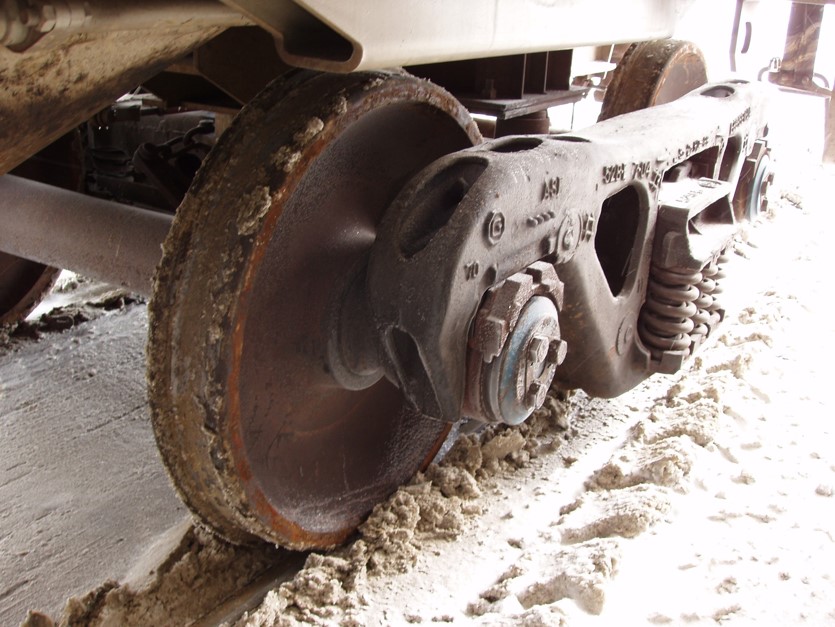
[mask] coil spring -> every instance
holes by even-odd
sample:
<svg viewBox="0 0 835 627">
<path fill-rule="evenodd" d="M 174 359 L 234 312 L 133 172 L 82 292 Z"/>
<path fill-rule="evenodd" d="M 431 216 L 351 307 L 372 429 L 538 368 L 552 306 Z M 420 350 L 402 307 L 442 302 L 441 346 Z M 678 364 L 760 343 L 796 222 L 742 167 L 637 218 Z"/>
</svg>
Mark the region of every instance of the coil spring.
<svg viewBox="0 0 835 627">
<path fill-rule="evenodd" d="M 698 314 L 699 309 L 695 302 L 701 294 L 697 285 L 703 281 L 702 272 L 680 272 L 653 266 L 650 273 L 646 298 L 639 320 L 639 334 L 644 343 L 656 351 L 688 351 L 692 342 L 691 334 L 697 325 L 693 318 Z"/>
<path fill-rule="evenodd" d="M 646 300 L 639 319 L 639 334 L 644 343 L 651 348 L 655 358 L 659 357 L 658 352 L 675 351 L 689 351 L 704 340 L 724 317 L 724 311 L 717 297 L 722 291 L 721 283 L 725 276 L 724 266 L 730 260 L 727 251 L 723 251 L 716 260 L 709 262 L 700 272 L 668 270 L 653 265 L 649 279 Z"/>
<path fill-rule="evenodd" d="M 715 294 L 718 287 L 716 281 L 717 274 L 720 274 L 720 269 L 716 262 L 712 261 L 702 269 L 702 279 L 696 286 L 701 293 L 695 302 L 698 309 L 697 313 L 694 317 L 695 327 L 693 334 L 705 338 L 718 321 L 718 314 L 715 310 L 717 304 Z M 693 341 L 698 341 L 695 337 Z"/>
<path fill-rule="evenodd" d="M 710 308 L 712 329 L 724 318 L 724 309 L 721 304 L 721 295 L 723 291 L 723 280 L 726 276 L 725 267 L 730 260 L 730 256 L 727 249 L 721 252 L 715 263 L 716 273 L 712 278 L 714 282 L 714 288 L 712 293 L 713 299 L 713 303 Z"/>
<path fill-rule="evenodd" d="M 707 335 L 721 320 L 720 306 L 717 297 L 722 292 L 722 288 L 720 284 L 721 279 L 725 276 L 723 269 L 718 262 L 727 260 L 721 256 L 717 261 L 712 261 L 702 270 L 703 278 L 701 282 L 697 285 L 701 293 L 700 297 L 697 301 L 697 305 L 700 309 L 699 313 L 704 321 L 705 328 L 703 335 Z"/>
</svg>

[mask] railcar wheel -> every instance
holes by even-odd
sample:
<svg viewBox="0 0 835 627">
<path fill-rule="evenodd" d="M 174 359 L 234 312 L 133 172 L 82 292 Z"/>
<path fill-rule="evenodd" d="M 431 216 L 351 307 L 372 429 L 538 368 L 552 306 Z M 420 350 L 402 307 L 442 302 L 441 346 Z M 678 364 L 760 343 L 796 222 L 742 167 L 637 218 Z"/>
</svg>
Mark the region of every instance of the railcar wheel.
<svg viewBox="0 0 835 627">
<path fill-rule="evenodd" d="M 611 82 L 606 90 L 601 111 L 598 120 L 602 121 L 623 114 L 670 102 L 705 84 L 707 80 L 706 63 L 701 51 L 691 42 L 668 39 L 636 43 L 629 48 L 615 70 Z"/>
<path fill-rule="evenodd" d="M 736 193 L 733 199 L 734 216 L 737 221 L 752 221 L 767 210 L 768 202 L 768 189 L 774 178 L 769 149 L 764 141 L 757 141 L 743 163 Z"/>
<path fill-rule="evenodd" d="M 22 258 L 0 252 L 0 325 L 10 324 L 21 321 L 35 308 L 52 286 L 61 270 L 53 268 Z"/>
<path fill-rule="evenodd" d="M 376 72 L 340 76 L 300 73 L 272 84 L 240 114 L 209 155 L 177 214 L 166 242 L 150 307 L 149 390 L 155 434 L 164 461 L 181 496 L 200 520 L 231 541 L 246 542 L 259 538 L 293 549 L 332 547 L 345 540 L 374 506 L 434 458 L 450 427 L 410 409 L 398 389 L 383 378 L 347 389 L 338 383 L 328 363 L 328 330 L 336 299 L 358 275 L 376 235 L 376 227 L 389 203 L 412 176 L 438 157 L 480 142 L 479 132 L 462 105 L 441 89 L 403 73 Z"/>
</svg>

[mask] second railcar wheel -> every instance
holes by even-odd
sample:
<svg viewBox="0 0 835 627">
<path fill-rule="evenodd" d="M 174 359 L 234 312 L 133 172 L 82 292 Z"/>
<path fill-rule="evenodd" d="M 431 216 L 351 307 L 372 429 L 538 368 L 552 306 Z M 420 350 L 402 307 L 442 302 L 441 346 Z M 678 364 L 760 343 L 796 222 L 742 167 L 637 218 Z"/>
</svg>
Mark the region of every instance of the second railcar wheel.
<svg viewBox="0 0 835 627">
<path fill-rule="evenodd" d="M 706 63 L 703 54 L 695 44 L 685 41 L 668 39 L 642 42 L 634 44 L 629 48 L 615 70 L 612 80 L 606 90 L 599 121 L 654 106 L 670 102 L 707 83 Z"/>
<path fill-rule="evenodd" d="M 384 378 L 360 391 L 342 387 L 328 365 L 328 341 L 333 305 L 364 263 L 385 209 L 409 178 L 437 158 L 481 141 L 478 131 L 464 108 L 442 89 L 400 72 L 377 72 L 342 76 L 301 74 L 273 83 L 242 112 L 208 157 L 178 213 L 166 243 L 150 308 L 149 373 L 153 425 L 161 454 L 182 497 L 201 520 L 232 541 L 246 542 L 254 536 L 290 548 L 330 547 L 344 541 L 373 507 L 434 457 L 450 427 L 411 410 L 399 391 Z"/>
</svg>

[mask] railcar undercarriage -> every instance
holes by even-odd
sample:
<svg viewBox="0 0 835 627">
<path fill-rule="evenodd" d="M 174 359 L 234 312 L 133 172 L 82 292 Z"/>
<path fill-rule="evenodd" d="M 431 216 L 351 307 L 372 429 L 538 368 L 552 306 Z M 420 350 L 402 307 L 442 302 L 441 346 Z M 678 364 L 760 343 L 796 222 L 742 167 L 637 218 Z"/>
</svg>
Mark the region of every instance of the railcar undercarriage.
<svg viewBox="0 0 835 627">
<path fill-rule="evenodd" d="M 329 547 L 345 541 L 374 505 L 433 459 L 459 420 L 519 425 L 541 406 L 550 387 L 581 388 L 593 396 L 615 397 L 655 373 L 676 373 L 724 318 L 721 291 L 728 250 L 741 224 L 760 213 L 771 177 L 764 98 L 757 86 L 737 80 L 708 84 L 702 54 L 691 44 L 666 39 L 676 16 L 671 2 L 608 2 L 612 14 L 603 22 L 575 3 L 498 2 L 489 13 L 468 3 L 185 1 L 171 2 L 5 0 L 0 7 L 1 138 L 0 318 L 5 324 L 25 317 L 61 267 L 122 285 L 150 297 L 149 393 L 157 444 L 179 494 L 203 523 L 233 542 L 264 540 L 292 548 Z M 577 132 L 549 133 L 547 107 L 584 97 L 584 88 L 571 85 L 571 49 L 584 44 L 634 42 L 620 62 L 606 91 L 600 123 Z M 493 114 L 486 139 L 471 115 Z M 464 33 L 455 32 L 463 11 L 472 19 Z"/>
</svg>

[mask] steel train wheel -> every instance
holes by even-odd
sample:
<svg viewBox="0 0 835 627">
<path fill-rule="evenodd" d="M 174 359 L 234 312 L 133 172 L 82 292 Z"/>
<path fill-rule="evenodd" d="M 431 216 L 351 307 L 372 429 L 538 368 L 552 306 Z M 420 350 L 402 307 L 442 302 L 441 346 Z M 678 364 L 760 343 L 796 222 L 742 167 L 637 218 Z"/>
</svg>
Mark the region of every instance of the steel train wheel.
<svg viewBox="0 0 835 627">
<path fill-rule="evenodd" d="M 0 253 L 0 325 L 4 325 L 14 323 L 24 319 L 39 303 L 55 282 L 60 270 L 53 268 L 25 259 L 4 253 Z"/>
<path fill-rule="evenodd" d="M 611 82 L 606 90 L 601 111 L 598 120 L 602 121 L 623 114 L 670 102 L 705 84 L 707 80 L 706 62 L 701 52 L 693 43 L 669 39 L 636 43 L 629 48 L 615 70 Z"/>
<path fill-rule="evenodd" d="M 755 220 L 762 213 L 766 211 L 768 204 L 768 189 L 774 178 L 769 152 L 764 142 L 757 141 L 743 163 L 736 192 L 733 199 L 733 209 L 735 218 L 738 222 Z"/>
<path fill-rule="evenodd" d="M 403 73 L 377 72 L 342 76 L 301 73 L 272 84 L 241 113 L 205 162 L 178 213 L 165 247 L 150 308 L 149 385 L 154 430 L 162 457 L 181 496 L 202 521 L 233 542 L 248 542 L 253 536 L 294 549 L 331 547 L 345 540 L 373 507 L 433 458 L 450 428 L 410 409 L 400 392 L 385 379 L 357 392 L 340 387 L 328 371 L 326 333 L 335 300 L 363 265 L 383 212 L 408 179 L 436 158 L 481 141 L 478 130 L 463 107 L 442 89 Z"/>
</svg>

